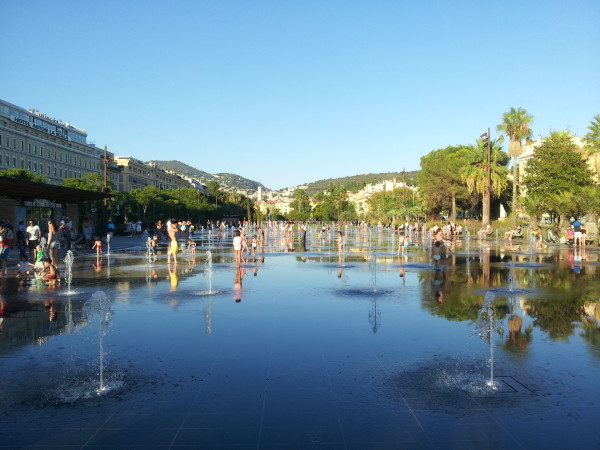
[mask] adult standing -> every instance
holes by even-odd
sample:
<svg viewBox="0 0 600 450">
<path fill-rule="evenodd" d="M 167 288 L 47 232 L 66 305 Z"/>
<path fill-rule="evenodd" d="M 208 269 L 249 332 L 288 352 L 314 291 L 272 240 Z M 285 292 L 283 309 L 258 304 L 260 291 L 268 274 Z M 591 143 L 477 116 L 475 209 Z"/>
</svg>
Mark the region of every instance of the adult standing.
<svg viewBox="0 0 600 450">
<path fill-rule="evenodd" d="M 168 231 L 168 235 L 171 240 L 169 247 L 168 254 L 168 259 L 167 263 L 170 264 L 172 255 L 175 264 L 177 264 L 177 256 L 178 248 L 177 237 L 176 235 L 178 230 L 177 225 L 174 221 Z"/>
<path fill-rule="evenodd" d="M 91 248 L 92 244 L 93 226 L 88 218 L 87 217 L 83 219 L 82 230 L 84 241 L 83 243 L 86 248 Z"/>
<path fill-rule="evenodd" d="M 53 265 L 56 267 L 58 266 L 58 257 L 59 243 L 58 228 L 54 220 L 48 220 L 48 236 L 47 243 L 49 255 Z"/>
<path fill-rule="evenodd" d="M 582 225 L 581 223 L 577 218 L 572 224 L 574 228 L 574 245 L 577 246 L 581 246 L 581 243 L 583 235 L 582 230 Z"/>
</svg>

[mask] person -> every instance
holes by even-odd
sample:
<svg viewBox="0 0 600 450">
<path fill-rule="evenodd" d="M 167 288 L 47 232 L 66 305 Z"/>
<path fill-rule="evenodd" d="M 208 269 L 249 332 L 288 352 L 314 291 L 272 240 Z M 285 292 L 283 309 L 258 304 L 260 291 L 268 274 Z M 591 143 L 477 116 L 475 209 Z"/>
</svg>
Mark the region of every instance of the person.
<svg viewBox="0 0 600 450">
<path fill-rule="evenodd" d="M 60 226 L 59 230 L 59 234 L 60 238 L 59 241 L 61 242 L 61 246 L 64 247 L 65 251 L 67 251 L 71 249 L 71 230 L 69 226 L 68 227 L 68 222 L 66 222 Z"/>
<path fill-rule="evenodd" d="M 254 235 L 251 240 L 251 245 L 252 253 L 253 257 L 256 253 L 256 252 L 258 245 L 258 240 L 256 235 Z"/>
<path fill-rule="evenodd" d="M 6 276 L 7 272 L 7 265 L 10 248 L 8 245 L 6 237 L 6 228 L 4 224 L 0 223 L 0 276 Z"/>
<path fill-rule="evenodd" d="M 442 241 L 438 241 L 436 240 L 432 248 L 432 255 L 434 260 L 434 264 L 436 268 L 439 268 L 441 259 L 446 256 L 446 251 L 445 246 Z"/>
<path fill-rule="evenodd" d="M 91 250 L 96 249 L 96 252 L 97 256 L 101 255 L 102 253 L 102 242 L 99 236 L 96 236 L 94 240 L 94 243 Z"/>
<path fill-rule="evenodd" d="M 60 244 L 59 243 L 58 228 L 54 220 L 48 220 L 48 238 L 47 243 L 49 255 L 53 265 L 56 266 L 58 265 L 58 252 Z"/>
<path fill-rule="evenodd" d="M 572 224 L 567 230 L 566 232 L 567 236 L 567 241 L 570 247 L 574 245 L 574 228 Z"/>
<path fill-rule="evenodd" d="M 400 232 L 399 235 L 398 250 L 397 254 L 400 255 L 400 254 L 404 255 L 408 247 L 408 240 L 404 233 L 405 232 Z"/>
<path fill-rule="evenodd" d="M 19 250 L 21 256 L 26 254 L 27 252 L 26 235 L 26 228 L 23 221 L 20 221 L 16 232 L 16 243 Z"/>
<path fill-rule="evenodd" d="M 260 251 L 262 252 L 264 247 L 265 240 L 265 236 L 264 229 L 261 227 L 259 227 L 258 230 L 258 243 Z"/>
<path fill-rule="evenodd" d="M 515 237 L 520 237 L 522 234 L 522 230 L 520 225 L 517 225 L 516 227 L 512 229 L 505 232 L 504 240 L 511 240 Z"/>
<path fill-rule="evenodd" d="M 26 279 L 28 278 L 29 271 L 32 266 L 31 263 L 29 263 L 27 255 L 21 255 L 20 260 L 17 264 L 17 278 Z"/>
<path fill-rule="evenodd" d="M 86 217 L 83 221 L 82 227 L 83 239 L 84 239 L 83 244 L 86 248 L 92 248 L 93 243 L 92 245 L 93 226 L 88 218 Z"/>
<path fill-rule="evenodd" d="M 236 267 L 239 267 L 241 265 L 242 247 L 242 239 L 241 234 L 239 230 L 236 230 L 234 234 L 233 243 L 235 258 Z"/>
<path fill-rule="evenodd" d="M 35 249 L 35 263 L 34 265 L 35 269 L 42 270 L 44 267 L 44 261 L 45 257 L 44 252 L 42 247 L 39 243 Z"/>
<path fill-rule="evenodd" d="M 107 225 L 106 230 L 107 228 L 107 235 L 111 238 L 112 238 L 116 227 L 115 226 L 111 219 L 109 219 Z"/>
<path fill-rule="evenodd" d="M 577 246 L 581 246 L 582 236 L 582 231 L 581 229 L 582 225 L 580 221 L 579 220 L 575 220 L 572 224 L 574 228 L 574 245 Z"/>
<path fill-rule="evenodd" d="M 177 264 L 177 255 L 179 248 L 178 246 L 176 232 L 177 234 L 177 223 L 173 221 L 171 224 L 171 228 L 168 231 L 168 235 L 170 239 L 170 243 L 168 253 L 168 259 L 167 263 L 170 264 L 172 256 L 175 264 Z"/>
<path fill-rule="evenodd" d="M 488 233 L 489 235 L 492 231 L 492 228 L 490 224 L 486 225 L 488 226 L 481 226 L 483 227 L 479 230 L 478 235 L 480 240 L 486 240 Z"/>
<path fill-rule="evenodd" d="M 191 255 L 195 255 L 196 253 L 196 249 L 197 245 L 193 240 L 189 239 L 188 239 L 186 243 L 187 247 L 188 246 Z"/>
<path fill-rule="evenodd" d="M 52 259 L 47 257 L 44 261 L 44 268 L 40 275 L 42 280 L 47 282 L 49 284 L 54 284 L 59 280 L 59 276 L 58 271 L 52 263 Z"/>
<path fill-rule="evenodd" d="M 39 225 L 35 224 L 33 220 L 29 220 L 29 224 L 26 230 L 26 241 L 29 249 L 35 249 L 38 244 L 40 239 L 40 234 L 41 236 Z"/>
</svg>

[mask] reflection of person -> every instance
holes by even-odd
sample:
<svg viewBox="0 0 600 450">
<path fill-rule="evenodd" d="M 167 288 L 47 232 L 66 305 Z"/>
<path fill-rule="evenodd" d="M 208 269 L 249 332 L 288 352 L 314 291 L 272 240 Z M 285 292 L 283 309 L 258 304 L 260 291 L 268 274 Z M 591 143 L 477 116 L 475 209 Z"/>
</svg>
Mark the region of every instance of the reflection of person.
<svg viewBox="0 0 600 450">
<path fill-rule="evenodd" d="M 241 302 L 242 298 L 243 291 L 242 282 L 243 277 L 245 274 L 246 270 L 238 266 L 236 269 L 236 273 L 233 288 L 233 297 L 235 302 L 237 303 Z"/>
<path fill-rule="evenodd" d="M 441 270 L 435 271 L 432 284 L 434 292 L 434 297 L 439 304 L 442 304 L 444 300 L 444 292 L 443 292 L 445 281 L 445 272 Z"/>
<path fill-rule="evenodd" d="M 170 278 L 171 291 L 173 291 L 177 290 L 178 284 L 178 275 L 176 270 L 176 266 L 172 266 L 168 265 L 169 274 Z"/>
<path fill-rule="evenodd" d="M 101 272 L 102 266 L 102 259 L 100 255 L 97 255 L 96 263 L 92 265 L 93 268 L 95 272 Z"/>
<path fill-rule="evenodd" d="M 338 231 L 337 241 L 338 249 L 338 255 L 339 263 L 342 264 L 343 260 L 343 248 L 344 244 L 343 239 L 343 235 L 341 231 Z"/>
</svg>

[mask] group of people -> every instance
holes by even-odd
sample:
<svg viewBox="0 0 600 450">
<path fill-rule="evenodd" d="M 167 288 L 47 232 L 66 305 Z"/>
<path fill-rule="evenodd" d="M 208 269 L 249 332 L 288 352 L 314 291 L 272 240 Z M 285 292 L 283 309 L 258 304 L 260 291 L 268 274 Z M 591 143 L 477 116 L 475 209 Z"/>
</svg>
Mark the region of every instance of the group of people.
<svg viewBox="0 0 600 450">
<path fill-rule="evenodd" d="M 40 228 L 34 220 L 29 220 L 27 228 L 21 220 L 15 233 L 11 224 L 5 221 L 0 222 L 0 275 L 6 276 L 8 268 L 8 257 L 11 250 L 16 247 L 20 253 L 16 276 L 23 281 L 29 279 L 31 275 L 35 273 L 35 278 L 51 283 L 55 283 L 60 280 L 58 265 L 58 250 L 61 240 L 70 243 L 70 228 L 72 224 L 67 218 L 63 218 L 59 225 L 53 220 L 48 220 L 47 233 L 42 233 Z M 30 253 L 33 258 L 34 264 L 30 260 Z"/>
</svg>

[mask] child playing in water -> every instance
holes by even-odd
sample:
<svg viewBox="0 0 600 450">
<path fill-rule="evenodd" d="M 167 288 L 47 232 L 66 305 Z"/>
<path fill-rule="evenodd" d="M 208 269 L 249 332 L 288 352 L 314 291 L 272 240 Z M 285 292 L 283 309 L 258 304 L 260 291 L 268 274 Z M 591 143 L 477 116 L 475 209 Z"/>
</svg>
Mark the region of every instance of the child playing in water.
<svg viewBox="0 0 600 450">
<path fill-rule="evenodd" d="M 400 232 L 399 234 L 398 251 L 398 257 L 402 252 L 403 256 L 405 252 L 408 247 L 408 241 L 405 235 L 404 236 L 404 232 Z"/>
<path fill-rule="evenodd" d="M 438 241 L 436 240 L 432 248 L 432 255 L 434 260 L 434 264 L 436 268 L 438 268 L 440 264 L 441 258 L 446 256 L 446 251 L 445 246 L 442 241 Z"/>
<path fill-rule="evenodd" d="M 42 280 L 47 282 L 49 285 L 53 285 L 60 281 L 58 269 L 52 264 L 52 260 L 49 258 L 44 259 L 44 268 L 40 275 Z"/>
<path fill-rule="evenodd" d="M 17 278 L 26 279 L 28 278 L 29 270 L 32 266 L 29 262 L 27 256 L 28 255 L 21 255 L 20 261 L 17 265 L 18 270 L 17 274 Z"/>
<path fill-rule="evenodd" d="M 196 249 L 197 245 L 193 240 L 189 239 L 188 239 L 186 243 L 189 249 L 191 255 L 195 255 L 196 253 Z"/>
<path fill-rule="evenodd" d="M 34 268 L 38 270 L 42 270 L 44 267 L 44 252 L 41 245 L 39 243 L 35 248 L 36 252 L 36 256 Z"/>
<path fill-rule="evenodd" d="M 101 239 L 97 236 L 95 238 L 94 244 L 92 247 L 92 251 L 95 247 L 98 256 L 102 254 L 102 243 Z"/>
</svg>

